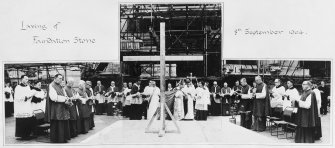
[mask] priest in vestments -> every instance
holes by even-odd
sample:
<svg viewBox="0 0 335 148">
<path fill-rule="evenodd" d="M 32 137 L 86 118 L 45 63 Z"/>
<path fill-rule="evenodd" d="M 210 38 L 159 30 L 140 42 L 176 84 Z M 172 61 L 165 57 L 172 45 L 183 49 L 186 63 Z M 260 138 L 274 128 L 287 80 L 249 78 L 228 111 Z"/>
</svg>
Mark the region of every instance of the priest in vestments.
<svg viewBox="0 0 335 148">
<path fill-rule="evenodd" d="M 241 92 L 242 86 L 241 86 L 239 81 L 238 80 L 235 82 L 235 86 L 232 87 L 232 91 L 233 91 L 231 95 L 231 101 L 233 105 L 234 103 L 235 102 L 239 102 L 241 100 L 241 96 L 239 95 Z M 237 109 L 241 108 L 240 107 L 240 103 L 237 103 Z"/>
<path fill-rule="evenodd" d="M 221 88 L 221 92 L 220 95 L 222 98 L 222 102 L 221 106 L 222 104 L 221 111 L 221 115 L 224 116 L 230 115 L 230 111 L 231 99 L 232 90 L 231 89 L 226 82 L 224 82 L 224 86 Z"/>
<path fill-rule="evenodd" d="M 129 117 L 130 100 L 131 98 L 129 97 L 131 89 L 129 89 L 126 82 L 124 82 L 123 85 L 123 87 L 121 91 L 123 96 L 123 109 L 122 113 L 124 117 Z"/>
<path fill-rule="evenodd" d="M 130 104 L 131 102 L 130 109 L 130 120 L 140 120 L 142 119 L 142 115 L 143 111 L 142 106 L 143 101 L 141 96 L 140 95 L 140 86 L 141 82 L 139 79 L 132 87 L 130 93 L 130 94 L 132 98 Z"/>
<path fill-rule="evenodd" d="M 195 98 L 195 92 L 196 94 L 195 88 L 190 79 L 186 79 L 186 85 L 182 90 L 186 95 L 185 100 L 186 98 L 186 102 L 184 102 L 184 109 L 187 110 L 183 113 L 185 113 L 185 115 L 184 119 L 187 120 L 193 120 L 194 118 L 194 102 L 193 102 Z M 185 106 L 186 104 L 186 108 Z"/>
<path fill-rule="evenodd" d="M 322 136 L 321 121 L 321 116 L 320 112 L 321 104 L 321 94 L 318 88 L 316 83 L 314 82 L 316 81 L 312 81 L 313 87 L 312 91 L 313 90 L 314 91 L 316 98 L 317 105 L 318 111 L 318 116 L 316 120 L 315 135 L 315 140 L 320 140 L 320 139 Z"/>
<path fill-rule="evenodd" d="M 240 109 L 239 107 L 241 114 L 241 126 L 242 126 L 248 129 L 251 129 L 252 121 L 252 117 L 253 101 L 251 98 L 251 86 L 248 85 L 246 79 L 247 78 L 243 78 L 239 81 L 241 81 L 241 92 L 239 95 L 241 96 Z"/>
<path fill-rule="evenodd" d="M 91 87 L 92 85 L 91 81 L 86 81 L 86 93 L 88 97 L 88 99 L 87 103 L 90 110 L 90 122 L 89 122 L 90 124 L 89 125 L 90 129 L 94 129 L 92 128 L 95 127 L 94 120 L 94 116 L 95 112 L 94 105 L 95 99 L 94 101 L 93 91 Z"/>
<path fill-rule="evenodd" d="M 89 131 L 90 127 L 90 117 L 91 111 L 87 103 L 88 103 L 88 97 L 86 91 L 86 85 L 85 81 L 81 80 L 79 82 L 79 87 L 78 92 L 79 96 L 78 107 L 79 112 L 80 124 L 81 128 L 79 128 L 82 134 L 86 134 Z"/>
<path fill-rule="evenodd" d="M 115 82 L 113 81 L 111 81 L 111 85 L 107 90 L 106 96 L 109 98 L 107 104 L 107 116 L 112 116 L 114 113 L 116 109 L 117 99 L 116 100 L 117 94 L 119 91 L 119 89 L 115 86 Z"/>
<path fill-rule="evenodd" d="M 218 86 L 216 80 L 215 82 L 214 80 L 213 85 L 210 90 L 211 96 L 210 94 L 211 104 L 209 108 L 210 114 L 214 116 L 217 116 L 221 114 L 221 96 L 218 94 L 220 94 L 220 90 L 221 90 L 220 86 Z"/>
<path fill-rule="evenodd" d="M 148 99 L 149 105 L 149 107 L 147 113 L 147 119 L 150 120 L 152 120 L 150 119 L 154 117 L 153 116 L 160 104 L 159 102 L 160 98 L 160 89 L 156 86 L 156 82 L 154 81 L 152 81 L 151 84 L 152 89 L 148 92 L 147 91 L 147 95 L 149 95 Z"/>
<path fill-rule="evenodd" d="M 79 134 L 78 129 L 78 124 L 79 114 L 77 104 L 77 100 L 79 97 L 78 93 L 73 89 L 74 80 L 70 78 L 67 81 L 67 86 L 65 88 L 66 95 L 69 97 L 72 103 L 73 104 L 69 107 L 70 117 L 69 123 L 70 127 L 70 132 L 71 138 L 75 137 Z"/>
<path fill-rule="evenodd" d="M 328 99 L 330 95 L 330 88 L 325 86 L 325 82 L 323 81 L 321 81 L 321 85 L 317 88 L 320 90 L 321 96 L 321 107 L 320 112 L 322 115 L 326 115 L 328 111 L 327 107 L 328 105 Z"/>
<path fill-rule="evenodd" d="M 269 93 L 270 94 L 270 98 L 271 114 L 272 112 L 271 116 L 279 117 L 279 119 L 282 115 L 280 113 L 276 113 L 275 110 L 277 108 L 282 108 L 283 111 L 285 109 L 283 105 L 285 92 L 285 87 L 281 84 L 281 80 L 279 79 L 275 79 L 274 81 L 275 85 Z"/>
<path fill-rule="evenodd" d="M 33 138 L 35 138 L 31 136 L 32 131 L 35 126 L 35 117 L 33 117 L 33 113 L 31 100 L 34 95 L 29 85 L 28 84 L 28 78 L 26 75 L 22 75 L 24 76 L 21 76 L 21 82 L 17 87 L 16 85 L 14 96 L 14 107 L 15 127 L 15 137 L 19 137 L 23 140 L 28 140 Z"/>
<path fill-rule="evenodd" d="M 254 102 L 253 111 L 254 121 L 253 126 L 253 130 L 256 131 L 260 132 L 265 131 L 266 127 L 266 115 L 267 117 L 270 113 L 270 103 L 268 90 L 267 85 L 263 82 L 261 77 L 260 76 L 256 76 L 255 78 L 256 86 L 253 92 Z"/>
<path fill-rule="evenodd" d="M 142 107 L 143 111 L 142 111 L 144 115 L 144 119 L 147 120 L 148 114 L 149 103 L 152 97 L 153 91 L 154 93 L 153 89 L 155 88 L 152 87 L 153 81 L 150 80 L 148 84 L 149 85 L 145 87 L 143 93 L 141 95 L 143 100 L 142 105 Z M 151 117 L 149 116 L 150 117 L 149 119 L 149 121 Z"/>
<path fill-rule="evenodd" d="M 13 106 L 14 99 L 13 101 L 13 96 L 14 90 L 13 92 L 11 85 L 10 87 L 10 82 L 6 82 L 5 85 L 4 91 L 4 95 L 3 97 L 5 101 L 5 117 L 9 117 L 12 116 L 13 110 L 14 104 Z"/>
<path fill-rule="evenodd" d="M 297 118 L 297 125 L 295 137 L 295 142 L 298 143 L 314 143 L 315 141 L 315 132 L 316 122 L 318 115 L 318 109 L 317 105 L 316 96 L 312 89 L 312 83 L 309 81 L 304 81 L 302 84 L 303 92 L 301 96 L 300 100 L 296 100 L 298 106 L 298 110 L 296 118 Z"/>
<path fill-rule="evenodd" d="M 94 87 L 94 93 L 97 100 L 96 103 L 96 114 L 98 115 L 102 115 L 104 113 L 105 109 L 104 106 L 105 108 L 105 103 L 104 105 L 105 101 L 104 98 L 105 88 L 101 83 L 101 81 L 97 81 L 97 86 Z"/>
<path fill-rule="evenodd" d="M 196 92 L 195 96 L 196 100 L 195 107 L 196 111 L 196 115 L 195 120 L 207 120 L 208 103 L 209 105 L 210 103 L 210 94 L 208 88 L 204 86 L 206 84 L 202 81 L 198 82 L 198 87 L 196 88 Z"/>
<path fill-rule="evenodd" d="M 70 134 L 69 121 L 70 117 L 69 106 L 69 99 L 65 94 L 60 83 L 62 82 L 63 76 L 60 74 L 56 74 L 54 78 L 54 80 L 49 86 L 49 96 L 51 101 L 50 102 L 50 132 L 50 139 L 52 143 L 66 143 L 69 139 L 70 141 Z"/>
</svg>

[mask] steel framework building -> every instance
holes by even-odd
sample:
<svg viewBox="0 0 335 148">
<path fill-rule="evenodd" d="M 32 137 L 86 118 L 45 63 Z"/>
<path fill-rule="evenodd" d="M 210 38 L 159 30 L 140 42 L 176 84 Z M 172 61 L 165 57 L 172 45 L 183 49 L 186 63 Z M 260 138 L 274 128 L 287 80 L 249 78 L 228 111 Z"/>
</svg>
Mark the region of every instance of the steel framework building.
<svg viewBox="0 0 335 148">
<path fill-rule="evenodd" d="M 218 3 L 216 4 L 120 4 L 120 51 L 122 72 L 124 76 L 137 77 L 149 77 L 153 78 L 158 77 L 159 69 L 158 65 L 159 59 L 159 22 L 166 22 L 166 54 L 167 72 L 166 76 L 171 79 L 188 76 L 192 72 L 194 76 L 201 77 L 221 77 L 221 60 L 222 8 L 222 4 Z"/>
</svg>

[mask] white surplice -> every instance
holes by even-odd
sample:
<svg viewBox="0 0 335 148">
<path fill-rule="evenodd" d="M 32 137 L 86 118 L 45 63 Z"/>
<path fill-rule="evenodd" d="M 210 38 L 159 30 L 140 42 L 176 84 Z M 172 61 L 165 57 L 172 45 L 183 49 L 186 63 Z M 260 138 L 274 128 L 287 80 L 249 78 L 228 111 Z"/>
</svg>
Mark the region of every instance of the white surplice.
<svg viewBox="0 0 335 148">
<path fill-rule="evenodd" d="M 147 119 L 150 120 L 153 116 L 159 105 L 159 101 L 160 89 L 157 87 L 151 87 L 144 91 L 144 92 L 146 95 L 150 95 L 149 100 L 150 101 L 149 106 L 147 113 Z"/>
<path fill-rule="evenodd" d="M 192 119 L 193 121 L 194 117 L 194 111 L 193 104 L 195 93 L 195 89 L 194 85 L 189 86 L 191 87 L 186 86 L 181 90 L 187 94 L 186 99 L 188 100 L 187 103 L 187 113 L 184 118 L 185 119 Z"/>
</svg>

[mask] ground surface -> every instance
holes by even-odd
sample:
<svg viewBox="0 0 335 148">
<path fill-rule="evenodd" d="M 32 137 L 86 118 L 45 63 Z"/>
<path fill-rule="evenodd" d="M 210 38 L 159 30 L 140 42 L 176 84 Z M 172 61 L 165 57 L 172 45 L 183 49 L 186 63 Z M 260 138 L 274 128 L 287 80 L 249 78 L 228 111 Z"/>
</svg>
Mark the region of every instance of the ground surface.
<svg viewBox="0 0 335 148">
<path fill-rule="evenodd" d="M 163 137 L 158 137 L 158 134 L 154 133 L 145 133 L 145 128 L 148 124 L 147 120 L 136 121 L 124 119 L 103 115 L 95 115 L 95 123 L 96 127 L 87 134 L 82 134 L 70 140 L 68 144 L 126 144 L 287 144 L 294 143 L 294 139 L 279 139 L 275 136 L 270 136 L 269 131 L 261 132 L 255 132 L 239 126 L 240 120 L 238 115 L 236 125 L 229 122 L 230 116 L 218 117 L 219 116 L 214 117 L 210 116 L 207 121 L 179 121 L 178 124 L 181 130 L 181 134 L 175 133 L 168 133 Z M 5 144 L 49 144 L 49 139 L 45 136 L 40 136 L 35 139 L 27 141 L 18 140 L 14 137 L 15 131 L 15 120 L 12 116 L 6 119 L 5 130 Z M 323 136 L 321 140 L 316 141 L 316 144 L 328 144 L 331 142 L 330 138 L 331 134 L 330 121 L 330 114 L 322 117 L 322 132 Z M 160 123 L 157 120 L 151 127 L 150 131 L 158 131 Z M 176 129 L 172 121 L 167 121 L 167 130 L 171 131 Z"/>
</svg>

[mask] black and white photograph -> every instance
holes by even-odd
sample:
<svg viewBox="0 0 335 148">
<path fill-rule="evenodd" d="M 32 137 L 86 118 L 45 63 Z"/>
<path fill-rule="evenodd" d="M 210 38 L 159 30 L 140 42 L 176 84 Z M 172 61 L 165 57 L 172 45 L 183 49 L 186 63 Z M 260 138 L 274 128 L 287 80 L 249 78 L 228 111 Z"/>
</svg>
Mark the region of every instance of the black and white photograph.
<svg viewBox="0 0 335 148">
<path fill-rule="evenodd" d="M 156 76 L 147 75 L 146 67 L 140 67 L 141 75 L 132 75 L 126 74 L 127 68 L 121 68 L 120 62 L 26 63 L 12 63 L 4 65 L 5 83 L 3 94 L 5 109 L 5 144 L 34 144 L 57 143 L 80 144 L 126 144 L 145 143 L 154 144 L 160 142 L 171 144 L 179 143 L 188 144 L 194 143 L 221 144 L 245 144 L 249 143 L 266 144 L 314 143 L 325 144 L 330 142 L 330 131 L 331 61 L 283 60 L 231 60 L 216 61 L 222 64 L 222 70 L 218 72 L 221 76 L 215 77 L 196 75 L 197 65 L 181 72 L 177 68 L 180 64 L 175 64 L 174 75 L 167 75 Z M 155 68 L 152 73 L 159 73 L 159 69 Z M 182 73 L 190 73 L 184 77 Z"/>
<path fill-rule="evenodd" d="M 334 28 L 335 22 L 333 2 L 329 0 L 323 2 L 298 0 L 294 1 L 285 0 L 279 1 L 249 0 L 230 1 L 226 0 L 170 1 L 120 0 L 116 1 L 63 0 L 43 2 L 39 0 L 24 1 L 20 0 L 5 0 L 0 3 L 0 19 L 4 21 L 0 25 L 0 79 L 2 96 L 0 145 L 6 147 L 74 147 L 78 146 L 113 147 L 242 147 L 334 147 L 334 109 L 333 105 L 334 67 Z"/>
</svg>

